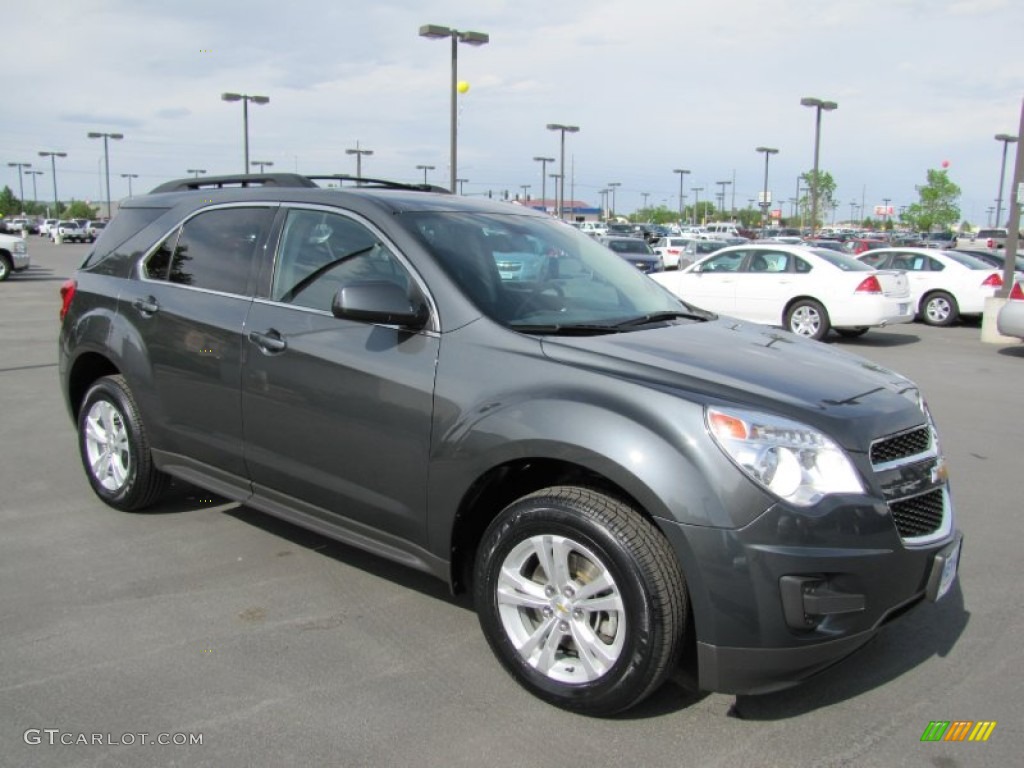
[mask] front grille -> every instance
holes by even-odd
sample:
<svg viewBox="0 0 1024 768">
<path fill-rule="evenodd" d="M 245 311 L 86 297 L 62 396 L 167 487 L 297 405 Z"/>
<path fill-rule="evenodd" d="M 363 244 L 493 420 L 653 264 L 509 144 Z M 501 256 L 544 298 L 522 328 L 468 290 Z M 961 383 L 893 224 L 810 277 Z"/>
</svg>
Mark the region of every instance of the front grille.
<svg viewBox="0 0 1024 768">
<path fill-rule="evenodd" d="M 927 425 L 890 437 L 877 441 L 870 446 L 870 460 L 873 465 L 883 464 L 926 452 L 931 447 L 931 429 Z"/>
<path fill-rule="evenodd" d="M 944 490 L 940 488 L 921 495 L 890 503 L 890 507 L 897 530 L 902 538 L 913 538 L 927 535 L 936 532 L 942 524 L 944 513 Z"/>
</svg>

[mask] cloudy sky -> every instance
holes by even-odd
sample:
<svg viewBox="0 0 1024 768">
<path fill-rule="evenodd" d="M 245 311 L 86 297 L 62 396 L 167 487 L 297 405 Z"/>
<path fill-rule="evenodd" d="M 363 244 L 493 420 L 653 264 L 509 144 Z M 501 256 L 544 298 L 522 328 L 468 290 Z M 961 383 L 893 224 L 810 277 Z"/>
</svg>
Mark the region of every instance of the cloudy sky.
<svg viewBox="0 0 1024 768">
<path fill-rule="evenodd" d="M 823 116 L 821 165 L 838 183 L 839 218 L 850 216 L 850 204 L 913 203 L 929 169 L 948 161 L 950 178 L 962 188 L 961 209 L 966 220 L 983 225 L 997 195 L 1002 147 L 995 133 L 1017 134 L 1024 88 L 1024 4 L 1014 0 L 567 0 L 245 0 L 48 0 L 44 7 L 7 0 L 2 4 L 4 117 L 0 122 L 2 182 L 18 193 L 18 173 L 7 162 L 28 162 L 46 174 L 37 178 L 39 199 L 53 197 L 49 158 L 38 157 L 39 150 L 68 152 L 56 163 L 60 198 L 102 200 L 103 144 L 85 137 L 88 131 L 121 132 L 126 138 L 109 145 L 112 197 L 127 196 L 125 173 L 135 173 L 135 193 L 199 167 L 214 173 L 238 173 L 243 167 L 242 106 L 219 99 L 227 91 L 270 96 L 270 104 L 250 107 L 250 157 L 274 162 L 274 170 L 354 174 L 356 161 L 344 150 L 358 146 L 374 151 L 364 159 L 363 175 L 422 182 L 418 164 L 435 165 L 430 181 L 448 183 L 450 45 L 418 36 L 419 26 L 429 23 L 489 33 L 490 45 L 459 45 L 459 76 L 471 84 L 459 107 L 459 171 L 468 193 L 541 191 L 541 156 L 558 157 L 558 135 L 544 128 L 550 122 L 581 126 L 567 141 L 566 161 L 576 198 L 596 204 L 608 182 L 619 182 L 616 208 L 627 213 L 644 202 L 678 207 L 679 179 L 673 168 L 690 169 L 685 188 L 702 187 L 701 200 L 721 190 L 716 182 L 728 179 L 727 202 L 743 208 L 762 188 L 764 163 L 755 146 L 777 147 L 769 169 L 773 200 L 784 201 L 796 194 L 797 176 L 813 165 L 814 110 L 799 106 L 802 96 L 838 101 L 839 109 Z"/>
</svg>

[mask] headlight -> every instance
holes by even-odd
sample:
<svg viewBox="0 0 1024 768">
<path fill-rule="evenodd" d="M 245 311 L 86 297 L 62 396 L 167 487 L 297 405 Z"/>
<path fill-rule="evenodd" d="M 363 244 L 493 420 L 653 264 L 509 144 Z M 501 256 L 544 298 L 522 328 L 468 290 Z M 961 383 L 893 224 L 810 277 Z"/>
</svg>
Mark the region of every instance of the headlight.
<svg viewBox="0 0 1024 768">
<path fill-rule="evenodd" d="M 27 247 L 25 241 L 19 238 L 13 245 L 13 252 L 19 254 L 23 254 L 27 252 Z"/>
<path fill-rule="evenodd" d="M 714 440 L 745 474 L 768 491 L 784 500 L 799 506 L 811 506 L 828 494 L 864 493 L 864 488 L 857 472 L 847 455 L 833 440 L 812 427 L 780 417 L 759 412 L 709 407 L 706 411 L 707 425 Z"/>
</svg>

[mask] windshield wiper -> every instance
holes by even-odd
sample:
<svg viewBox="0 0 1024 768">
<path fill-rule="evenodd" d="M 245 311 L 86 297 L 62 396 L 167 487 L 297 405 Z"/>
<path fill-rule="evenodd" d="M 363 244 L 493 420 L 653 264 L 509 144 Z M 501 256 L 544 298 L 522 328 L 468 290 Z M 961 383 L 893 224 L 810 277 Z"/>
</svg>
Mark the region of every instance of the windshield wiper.
<svg viewBox="0 0 1024 768">
<path fill-rule="evenodd" d="M 613 325 L 589 324 L 510 324 L 509 328 L 516 331 L 529 334 L 550 335 L 581 336 L 617 333 L 621 332 L 620 327 Z"/>
<path fill-rule="evenodd" d="M 692 311 L 684 311 L 678 310 L 662 311 L 651 313 L 617 323 L 614 327 L 618 330 L 675 319 L 688 319 L 702 321 L 706 321 L 714 318 L 714 314 L 695 309 Z"/>
</svg>

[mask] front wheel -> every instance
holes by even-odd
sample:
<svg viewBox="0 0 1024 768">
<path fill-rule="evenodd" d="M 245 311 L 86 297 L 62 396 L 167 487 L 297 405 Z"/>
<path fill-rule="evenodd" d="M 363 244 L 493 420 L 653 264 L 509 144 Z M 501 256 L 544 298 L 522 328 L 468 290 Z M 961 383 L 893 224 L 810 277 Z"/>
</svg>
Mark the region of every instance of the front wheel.
<svg viewBox="0 0 1024 768">
<path fill-rule="evenodd" d="M 133 396 L 122 376 L 109 376 L 100 379 L 89 389 L 79 412 L 78 425 L 80 455 L 90 484 L 98 497 L 112 507 L 127 511 L 140 510 L 156 502 L 168 484 L 168 476 L 158 470 L 152 460 L 148 436 Z"/>
<path fill-rule="evenodd" d="M 821 340 L 826 336 L 830 328 L 830 323 L 827 311 L 821 303 L 812 299 L 802 299 L 797 301 L 787 310 L 784 321 L 786 329 L 797 335 L 816 340 Z"/>
<path fill-rule="evenodd" d="M 13 268 L 11 263 L 6 254 L 0 253 L 0 282 L 5 281 L 10 275 Z"/>
<path fill-rule="evenodd" d="M 924 297 L 921 306 L 921 318 L 926 324 L 936 326 L 949 326 L 957 320 L 959 313 L 957 302 L 951 294 L 943 291 L 936 291 Z"/>
<path fill-rule="evenodd" d="M 500 513 L 486 530 L 477 553 L 474 583 L 475 600 L 483 632 L 498 659 L 521 685 L 546 701 L 566 709 L 592 715 L 610 715 L 635 705 L 661 685 L 678 659 L 687 618 L 685 585 L 677 560 L 665 537 L 633 508 L 588 488 L 549 487 L 516 501 Z"/>
</svg>

